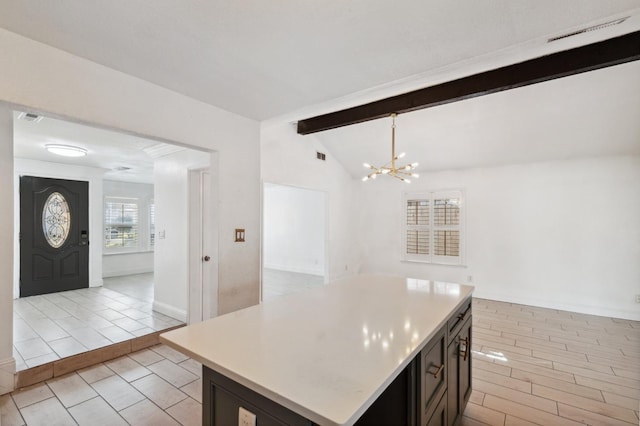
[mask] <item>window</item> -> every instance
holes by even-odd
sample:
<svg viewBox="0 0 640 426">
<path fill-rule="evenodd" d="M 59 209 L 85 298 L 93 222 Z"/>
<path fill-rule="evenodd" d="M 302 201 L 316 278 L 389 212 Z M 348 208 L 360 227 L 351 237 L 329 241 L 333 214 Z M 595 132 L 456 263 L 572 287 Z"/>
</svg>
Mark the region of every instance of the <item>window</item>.
<svg viewBox="0 0 640 426">
<path fill-rule="evenodd" d="M 155 243 L 155 205 L 153 200 L 152 200 L 149 205 L 149 244 L 151 248 L 153 248 Z"/>
<path fill-rule="evenodd" d="M 463 254 L 463 214 L 463 202 L 462 191 L 436 191 L 438 192 L 405 193 L 403 203 L 403 228 L 402 243 L 404 260 L 456 265 L 462 264 Z"/>
<path fill-rule="evenodd" d="M 138 248 L 138 199 L 125 199 L 110 197 L 106 197 L 104 205 L 105 209 L 104 217 L 105 221 L 105 248 L 109 249 L 126 248 Z"/>
</svg>

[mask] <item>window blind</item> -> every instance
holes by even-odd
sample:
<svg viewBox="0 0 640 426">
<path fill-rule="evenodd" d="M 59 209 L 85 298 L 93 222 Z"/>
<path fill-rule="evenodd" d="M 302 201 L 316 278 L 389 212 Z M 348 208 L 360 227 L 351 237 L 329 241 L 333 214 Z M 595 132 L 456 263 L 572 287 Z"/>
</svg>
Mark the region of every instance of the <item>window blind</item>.
<svg viewBox="0 0 640 426">
<path fill-rule="evenodd" d="M 403 252 L 403 259 L 408 260 L 448 264 L 460 264 L 462 260 L 462 191 L 435 191 L 420 193 L 405 193 L 403 211 L 404 209 Z"/>
<path fill-rule="evenodd" d="M 135 202 L 125 202 L 115 201 L 107 199 L 104 204 L 105 210 L 104 214 L 105 224 L 105 248 L 114 248 L 137 247 L 138 243 L 138 204 Z"/>
</svg>

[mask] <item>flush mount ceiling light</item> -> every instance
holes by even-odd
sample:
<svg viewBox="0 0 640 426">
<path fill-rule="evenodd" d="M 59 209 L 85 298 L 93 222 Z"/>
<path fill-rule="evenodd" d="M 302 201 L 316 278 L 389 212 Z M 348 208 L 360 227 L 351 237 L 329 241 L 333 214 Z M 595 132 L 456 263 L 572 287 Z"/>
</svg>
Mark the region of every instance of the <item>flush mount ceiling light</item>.
<svg viewBox="0 0 640 426">
<path fill-rule="evenodd" d="M 83 148 L 75 146 L 70 145 L 56 144 L 46 144 L 45 149 L 50 152 L 57 155 L 69 157 L 81 157 L 87 155 L 87 150 Z"/>
<path fill-rule="evenodd" d="M 413 177 L 417 178 L 420 176 L 416 173 L 412 173 L 411 170 L 418 166 L 418 163 L 411 163 L 404 166 L 396 167 L 396 160 L 404 157 L 405 153 L 404 152 L 396 156 L 395 153 L 395 121 L 396 113 L 391 113 L 392 121 L 392 154 L 390 162 L 380 167 L 375 167 L 368 163 L 363 163 L 365 168 L 372 170 L 372 172 L 366 176 L 362 178 L 362 181 L 366 181 L 370 179 L 375 179 L 377 175 L 388 175 L 398 179 L 407 183 L 410 183 L 409 177 Z"/>
</svg>

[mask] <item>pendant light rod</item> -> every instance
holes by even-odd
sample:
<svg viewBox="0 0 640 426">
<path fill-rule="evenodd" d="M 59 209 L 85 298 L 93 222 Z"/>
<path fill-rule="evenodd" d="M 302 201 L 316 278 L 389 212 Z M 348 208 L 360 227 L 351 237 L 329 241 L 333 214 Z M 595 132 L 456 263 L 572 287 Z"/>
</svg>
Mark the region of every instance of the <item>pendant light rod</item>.
<svg viewBox="0 0 640 426">
<path fill-rule="evenodd" d="M 409 177 L 418 178 L 419 174 L 411 172 L 419 163 L 413 163 L 398 167 L 396 165 L 396 161 L 404 156 L 404 152 L 396 156 L 395 151 L 395 132 L 396 128 L 395 119 L 398 113 L 392 113 L 391 116 L 392 120 L 391 133 L 391 161 L 388 163 L 380 167 L 376 167 L 368 163 L 363 163 L 364 167 L 372 171 L 368 175 L 362 178 L 363 182 L 370 179 L 374 179 L 381 174 L 391 176 L 407 183 L 410 183 Z"/>
</svg>

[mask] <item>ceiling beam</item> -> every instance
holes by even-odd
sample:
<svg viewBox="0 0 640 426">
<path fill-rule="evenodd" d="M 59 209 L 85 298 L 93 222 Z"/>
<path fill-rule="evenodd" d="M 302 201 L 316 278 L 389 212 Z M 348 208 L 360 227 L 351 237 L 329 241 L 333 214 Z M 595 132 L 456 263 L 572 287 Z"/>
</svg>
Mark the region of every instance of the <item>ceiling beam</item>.
<svg viewBox="0 0 640 426">
<path fill-rule="evenodd" d="M 393 113 L 404 113 L 489 94 L 568 76 L 628 62 L 640 59 L 640 31 L 614 38 L 537 58 L 443 83 L 358 106 L 302 120 L 297 123 L 297 133 L 304 135 L 385 117 Z"/>
</svg>

